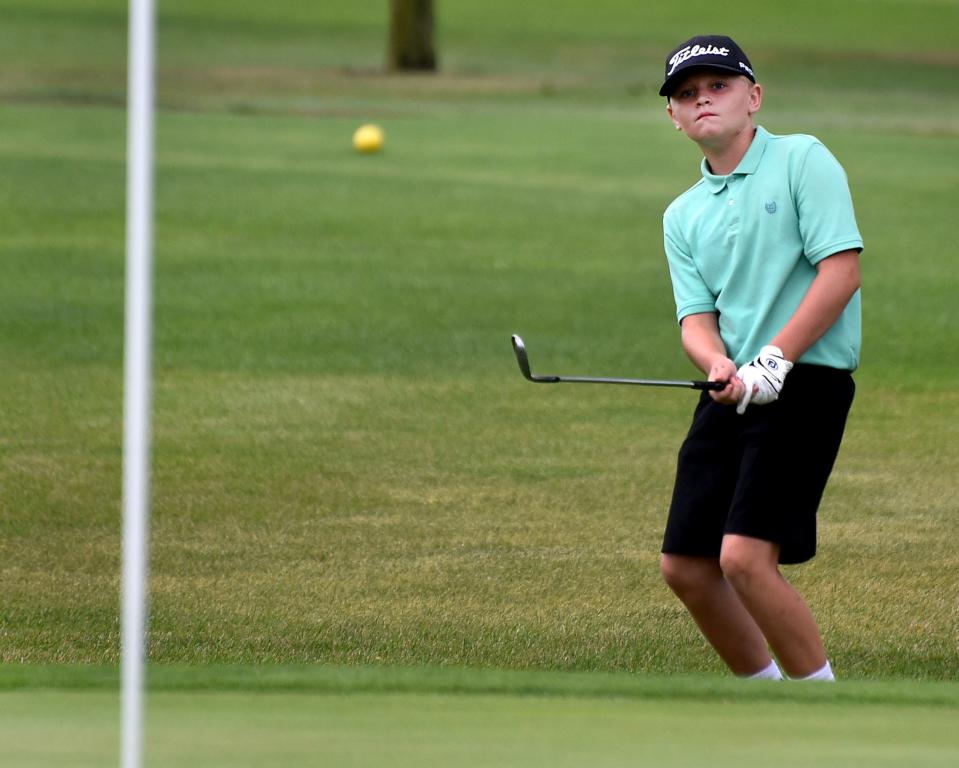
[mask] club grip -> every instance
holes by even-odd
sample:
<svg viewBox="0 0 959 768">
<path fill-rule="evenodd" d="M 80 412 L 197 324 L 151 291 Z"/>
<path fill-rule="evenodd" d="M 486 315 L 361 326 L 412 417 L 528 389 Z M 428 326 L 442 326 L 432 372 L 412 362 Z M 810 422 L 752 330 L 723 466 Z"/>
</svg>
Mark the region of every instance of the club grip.
<svg viewBox="0 0 959 768">
<path fill-rule="evenodd" d="M 728 382 L 718 381 L 693 381 L 692 384 L 695 389 L 710 391 L 719 391 L 725 388 Z"/>
</svg>

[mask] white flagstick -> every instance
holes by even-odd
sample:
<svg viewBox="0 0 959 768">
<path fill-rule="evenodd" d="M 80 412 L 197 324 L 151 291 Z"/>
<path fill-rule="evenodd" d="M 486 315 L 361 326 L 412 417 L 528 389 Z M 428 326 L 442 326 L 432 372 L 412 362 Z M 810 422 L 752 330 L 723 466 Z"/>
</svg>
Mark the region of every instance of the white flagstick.
<svg viewBox="0 0 959 768">
<path fill-rule="evenodd" d="M 153 182 L 154 172 L 155 5 L 153 0 L 130 0 L 129 7 L 126 283 L 124 381 L 123 520 L 122 627 L 121 652 L 122 768 L 138 768 L 143 765 L 144 703 L 147 615 L 147 590 L 149 534 L 152 313 Z"/>
</svg>

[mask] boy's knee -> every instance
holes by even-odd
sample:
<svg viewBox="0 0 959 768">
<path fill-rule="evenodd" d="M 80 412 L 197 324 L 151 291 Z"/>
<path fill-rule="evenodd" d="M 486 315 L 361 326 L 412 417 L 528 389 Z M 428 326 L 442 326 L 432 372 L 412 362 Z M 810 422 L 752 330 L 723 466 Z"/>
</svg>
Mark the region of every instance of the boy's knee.
<svg viewBox="0 0 959 768">
<path fill-rule="evenodd" d="M 664 554 L 660 558 L 660 571 L 666 583 L 677 595 L 682 596 L 703 588 L 716 578 L 715 566 L 706 566 L 700 562 L 701 558 L 693 558 L 680 555 Z"/>
<path fill-rule="evenodd" d="M 728 551 L 724 549 L 720 556 L 720 567 L 726 580 L 735 586 L 746 583 L 753 576 L 755 569 L 755 564 L 750 562 L 749 558 L 745 554 L 738 550 Z"/>
<path fill-rule="evenodd" d="M 664 580 L 668 586 L 675 591 L 680 584 L 683 578 L 682 571 L 675 557 L 668 554 L 662 554 L 660 561 L 660 572 Z"/>
<path fill-rule="evenodd" d="M 750 585 L 760 582 L 767 577 L 778 573 L 774 545 L 756 540 L 743 540 L 731 541 L 727 539 L 724 543 L 720 554 L 719 565 L 725 579 L 737 589 L 748 589 Z"/>
</svg>

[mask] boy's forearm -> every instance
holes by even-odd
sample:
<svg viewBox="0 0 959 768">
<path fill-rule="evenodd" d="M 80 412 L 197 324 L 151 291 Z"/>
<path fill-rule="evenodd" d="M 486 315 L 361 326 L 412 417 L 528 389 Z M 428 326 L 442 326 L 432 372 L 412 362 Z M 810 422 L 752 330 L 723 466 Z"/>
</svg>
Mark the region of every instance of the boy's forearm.
<svg viewBox="0 0 959 768">
<path fill-rule="evenodd" d="M 719 391 L 713 391 L 709 393 L 713 400 L 726 404 L 735 404 L 744 397 L 744 385 L 738 377 L 735 363 L 728 357 L 728 353 L 720 334 L 717 315 L 712 312 L 686 316 L 682 322 L 682 343 L 685 351 L 694 364 L 702 370 L 710 381 L 726 382 L 726 387 Z"/>
<path fill-rule="evenodd" d="M 728 355 L 725 345 L 720 335 L 717 318 L 713 312 L 686 316 L 682 321 L 681 334 L 683 348 L 690 359 L 703 373 L 708 373 L 719 359 L 726 359 Z"/>
<path fill-rule="evenodd" d="M 796 311 L 779 333 L 769 342 L 773 345 L 779 347 L 787 360 L 796 361 L 835 323 L 860 285 L 858 251 L 852 250 L 835 254 L 821 261 L 817 266 L 818 273 Z"/>
</svg>

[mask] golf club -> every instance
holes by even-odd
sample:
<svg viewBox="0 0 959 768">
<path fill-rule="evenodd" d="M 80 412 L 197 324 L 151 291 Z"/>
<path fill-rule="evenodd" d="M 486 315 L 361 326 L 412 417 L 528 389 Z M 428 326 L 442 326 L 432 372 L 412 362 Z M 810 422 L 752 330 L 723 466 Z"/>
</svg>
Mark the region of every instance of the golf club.
<svg viewBox="0 0 959 768">
<path fill-rule="evenodd" d="M 511 338 L 514 352 L 521 371 L 527 380 L 537 383 L 586 383 L 676 387 L 689 388 L 701 390 L 721 390 L 727 385 L 723 382 L 709 381 L 662 380 L 621 378 L 585 377 L 534 375 L 531 371 L 528 357 L 524 343 L 519 335 L 513 334 Z"/>
</svg>

